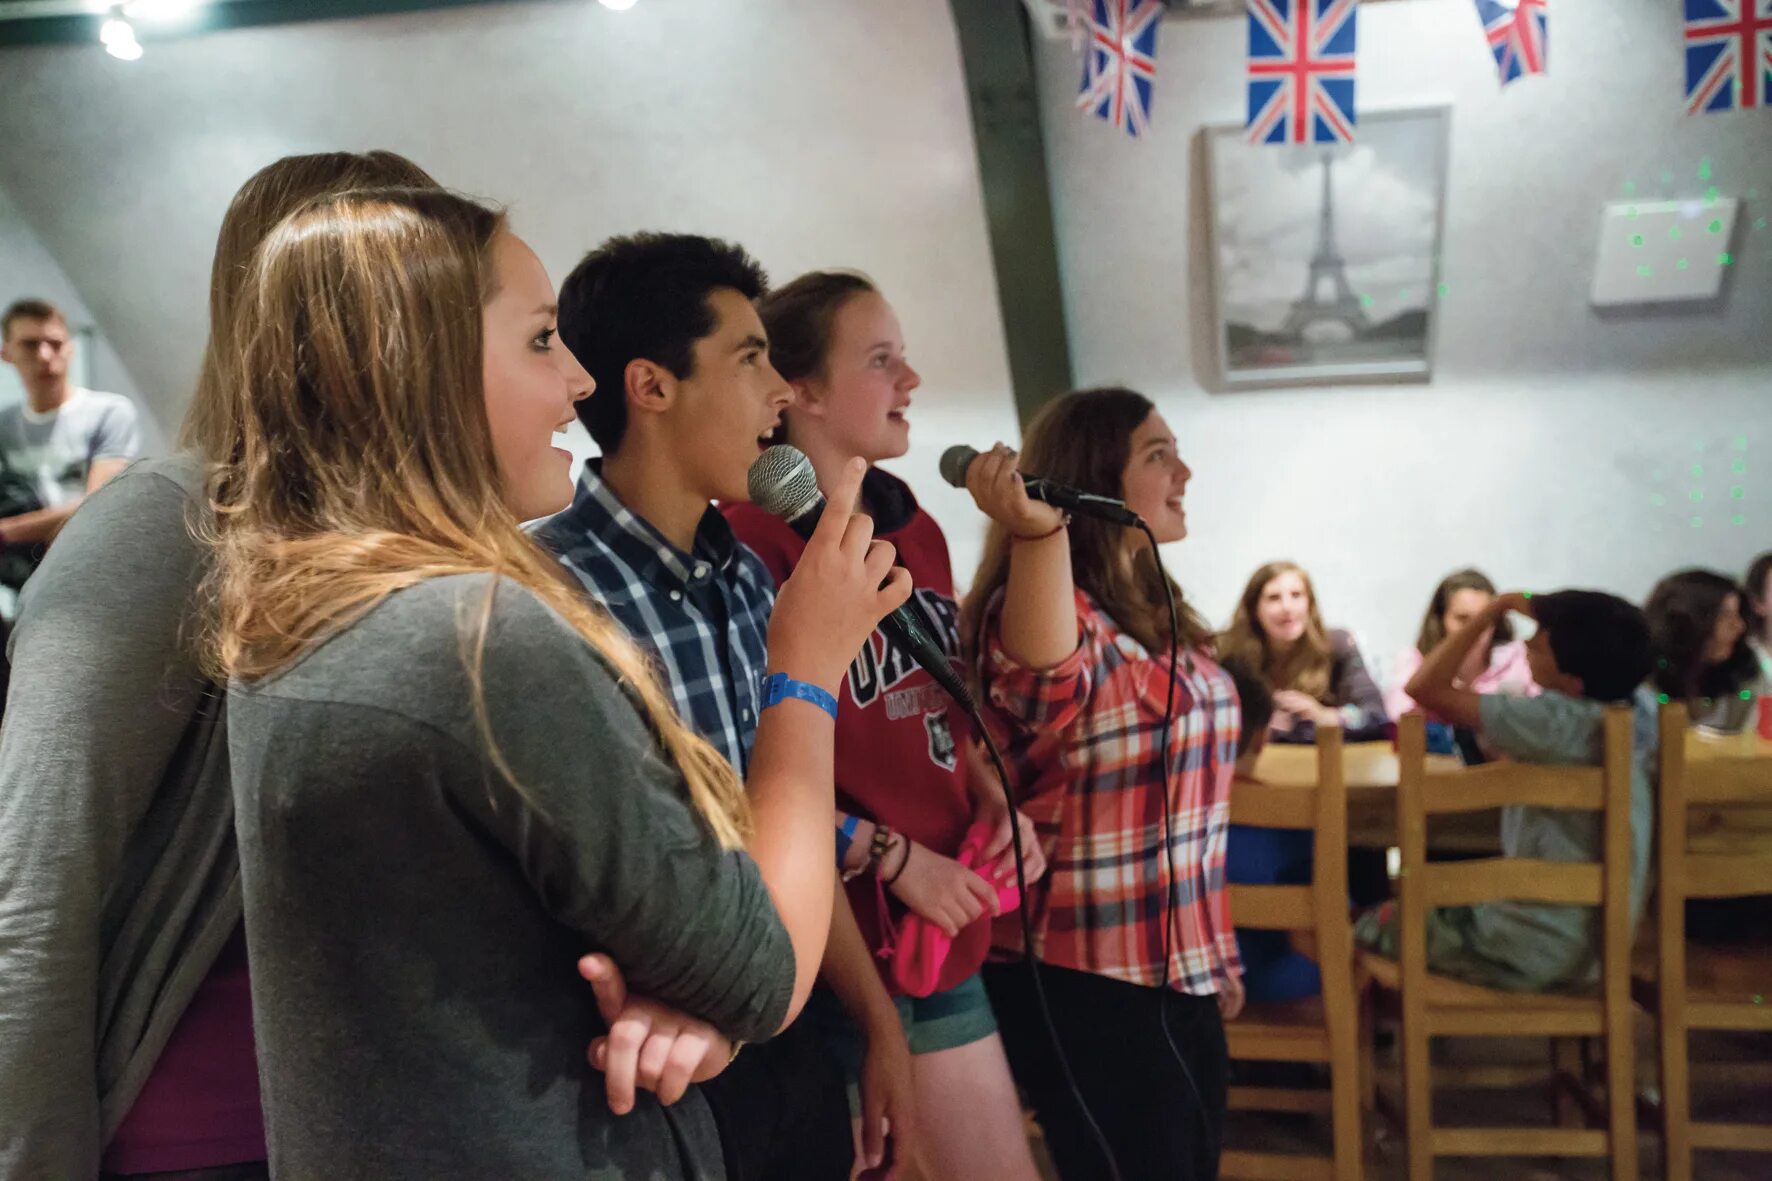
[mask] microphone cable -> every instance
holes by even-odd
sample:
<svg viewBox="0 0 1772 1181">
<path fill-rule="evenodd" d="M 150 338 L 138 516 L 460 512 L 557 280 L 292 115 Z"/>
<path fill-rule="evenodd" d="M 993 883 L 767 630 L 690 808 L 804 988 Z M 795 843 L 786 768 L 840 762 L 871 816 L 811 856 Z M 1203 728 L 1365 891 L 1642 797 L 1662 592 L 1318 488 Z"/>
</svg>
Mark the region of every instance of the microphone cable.
<svg viewBox="0 0 1772 1181">
<path fill-rule="evenodd" d="M 1169 879 L 1164 895 L 1164 960 L 1158 999 L 1159 1021 L 1167 1048 L 1181 1070 L 1196 1103 L 1209 1159 L 1217 1159 L 1219 1150 L 1202 1094 L 1191 1070 L 1175 1041 L 1169 1022 L 1168 999 L 1174 919 L 1173 910 L 1178 884 L 1174 855 L 1172 817 L 1174 809 L 1170 770 L 1170 749 L 1173 726 L 1176 718 L 1176 680 L 1181 664 L 1179 613 L 1172 582 L 1163 564 L 1154 533 L 1142 518 L 1137 525 L 1147 538 L 1157 575 L 1163 586 L 1170 626 L 1170 655 L 1161 743 L 1163 799 L 1164 857 Z M 1187 728 L 1184 721 L 1181 734 L 1183 745 L 1187 740 Z M 1190 657 L 1187 663 L 1190 673 L 1193 665 Z"/>
</svg>

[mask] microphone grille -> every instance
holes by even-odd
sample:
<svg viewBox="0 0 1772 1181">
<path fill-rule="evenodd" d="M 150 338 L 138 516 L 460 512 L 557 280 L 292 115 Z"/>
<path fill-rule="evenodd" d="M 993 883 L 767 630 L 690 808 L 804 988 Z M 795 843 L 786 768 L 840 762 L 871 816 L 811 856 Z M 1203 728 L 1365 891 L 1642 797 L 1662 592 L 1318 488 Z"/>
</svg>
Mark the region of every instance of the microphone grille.
<svg viewBox="0 0 1772 1181">
<path fill-rule="evenodd" d="M 966 488 L 966 472 L 979 453 L 975 448 L 962 444 L 957 444 L 944 451 L 939 462 L 940 473 L 945 481 L 956 488 Z"/>
<path fill-rule="evenodd" d="M 779 444 L 767 448 L 749 468 L 747 483 L 751 501 L 764 510 L 791 521 L 806 511 L 820 496 L 815 469 L 808 458 L 796 448 L 788 444 Z"/>
</svg>

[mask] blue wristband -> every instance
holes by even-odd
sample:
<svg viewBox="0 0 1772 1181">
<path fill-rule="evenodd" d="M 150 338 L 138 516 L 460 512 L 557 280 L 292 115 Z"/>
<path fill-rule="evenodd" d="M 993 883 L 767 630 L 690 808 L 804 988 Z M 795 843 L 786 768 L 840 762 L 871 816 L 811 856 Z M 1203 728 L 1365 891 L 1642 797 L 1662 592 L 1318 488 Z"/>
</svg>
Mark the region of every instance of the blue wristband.
<svg viewBox="0 0 1772 1181">
<path fill-rule="evenodd" d="M 784 672 L 777 672 L 767 677 L 763 683 L 764 697 L 761 709 L 767 709 L 789 699 L 799 699 L 816 705 L 836 720 L 838 715 L 838 704 L 836 698 L 821 687 L 793 679 Z"/>
<path fill-rule="evenodd" d="M 852 845 L 858 827 L 859 817 L 852 814 L 845 817 L 844 822 L 836 829 L 837 865 L 841 868 Z"/>
</svg>

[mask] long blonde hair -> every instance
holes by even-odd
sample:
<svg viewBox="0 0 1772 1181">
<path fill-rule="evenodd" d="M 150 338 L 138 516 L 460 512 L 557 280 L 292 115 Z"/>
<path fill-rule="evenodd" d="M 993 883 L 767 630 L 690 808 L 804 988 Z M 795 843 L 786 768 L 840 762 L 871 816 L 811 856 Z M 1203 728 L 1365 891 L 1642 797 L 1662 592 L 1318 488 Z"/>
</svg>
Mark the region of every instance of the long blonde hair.
<svg viewBox="0 0 1772 1181">
<path fill-rule="evenodd" d="M 1229 627 L 1218 637 L 1219 652 L 1224 656 L 1237 658 L 1260 671 L 1275 690 L 1294 689 L 1319 700 L 1327 700 L 1332 680 L 1332 655 L 1327 630 L 1322 622 L 1311 578 L 1302 567 L 1291 561 L 1273 561 L 1257 569 L 1246 586 Z M 1286 572 L 1300 576 L 1307 594 L 1308 612 L 1305 633 L 1286 653 L 1274 653 L 1258 620 L 1258 604 L 1267 585 Z"/>
<path fill-rule="evenodd" d="M 495 574 L 476 622 L 463 624 L 463 656 L 489 758 L 520 791 L 490 732 L 480 677 L 493 599 L 501 578 L 517 583 L 561 615 L 625 684 L 685 780 L 690 798 L 723 845 L 737 847 L 749 833 L 749 809 L 734 771 L 712 746 L 684 726 L 639 650 L 525 533 L 504 499 L 483 398 L 481 306 L 495 289 L 490 246 L 505 225 L 501 214 L 439 189 L 378 189 L 320 197 L 286 219 L 266 237 L 243 281 L 218 376 L 236 436 L 210 478 L 216 563 L 211 661 L 218 675 L 250 681 L 278 671 L 312 645 L 359 619 L 390 595 L 432 578 L 469 573 Z"/>
<path fill-rule="evenodd" d="M 1116 387 L 1074 391 L 1051 400 L 1035 415 L 1024 433 L 1022 468 L 1092 494 L 1116 498 L 1123 496 L 1124 472 L 1130 456 L 1132 435 L 1155 408 L 1148 398 L 1135 391 Z M 1151 547 L 1140 547 L 1129 564 L 1124 559 L 1127 528 L 1084 516 L 1073 517 L 1068 530 L 1074 582 L 1112 618 L 1116 625 L 1153 653 L 1169 648 L 1170 628 L 1163 574 Z M 961 614 L 962 641 L 975 667 L 984 619 L 992 597 L 1008 580 L 1010 538 L 1000 523 L 990 523 L 980 564 Z M 1171 579 L 1177 604 L 1181 648 L 1193 649 L 1210 646 L 1211 633 Z"/>
<path fill-rule="evenodd" d="M 365 153 L 333 152 L 286 156 L 260 169 L 238 189 L 222 221 L 213 258 L 209 301 L 211 336 L 204 353 L 196 388 L 181 428 L 179 445 L 209 459 L 225 454 L 238 429 L 229 412 L 233 402 L 222 389 L 218 352 L 228 350 L 223 338 L 232 325 L 236 304 L 255 250 L 269 232 L 291 213 L 316 197 L 362 188 L 391 187 L 434 187 L 436 183 L 420 166 L 393 152 L 376 150 Z"/>
</svg>

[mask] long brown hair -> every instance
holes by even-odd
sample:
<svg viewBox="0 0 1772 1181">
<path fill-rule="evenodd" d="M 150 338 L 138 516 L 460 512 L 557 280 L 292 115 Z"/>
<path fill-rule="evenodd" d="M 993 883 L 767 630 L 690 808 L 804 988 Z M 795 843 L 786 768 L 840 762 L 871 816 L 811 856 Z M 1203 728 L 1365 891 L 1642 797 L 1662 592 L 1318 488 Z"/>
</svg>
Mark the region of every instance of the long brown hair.
<svg viewBox="0 0 1772 1181">
<path fill-rule="evenodd" d="M 529 538 L 504 500 L 484 402 L 481 305 L 495 288 L 490 248 L 505 224 L 502 214 L 438 189 L 379 189 L 318 198 L 270 231 L 245 275 L 217 375 L 238 437 L 213 477 L 216 626 L 210 653 L 216 674 L 253 680 L 276 672 L 317 642 L 358 620 L 388 596 L 430 578 L 479 572 L 494 574 L 476 624 L 463 623 L 463 656 L 489 758 L 512 779 L 490 733 L 480 680 L 490 615 L 501 577 L 516 583 L 558 612 L 623 680 L 687 782 L 689 796 L 723 844 L 737 846 L 748 832 L 749 812 L 735 773 L 714 749 L 683 725 L 642 657 L 618 626 L 561 575 L 559 565 Z"/>
<path fill-rule="evenodd" d="M 1124 496 L 1124 472 L 1130 457 L 1131 436 L 1155 409 L 1144 395 L 1118 386 L 1068 392 L 1043 406 L 1026 428 L 1021 464 L 1026 470 L 1093 494 L 1117 498 Z M 1124 558 L 1126 528 L 1080 515 L 1071 521 L 1069 532 L 1073 579 L 1120 627 L 1154 654 L 1170 646 L 1170 626 L 1162 572 L 1154 549 L 1140 546 L 1129 564 Z M 993 520 L 988 529 L 982 558 L 962 611 L 962 639 L 970 658 L 976 659 L 985 610 L 1008 577 L 1010 540 L 1006 530 Z M 1177 602 L 1181 646 L 1191 649 L 1210 645 L 1210 631 L 1182 594 L 1180 587 L 1170 580 Z"/>
<path fill-rule="evenodd" d="M 223 219 L 212 264 L 210 295 L 210 338 L 205 348 L 197 385 L 180 431 L 179 445 L 209 459 L 228 454 L 238 429 L 230 414 L 231 401 L 220 387 L 216 350 L 229 347 L 220 339 L 233 321 L 235 306 L 254 253 L 267 234 L 291 213 L 316 197 L 362 188 L 390 187 L 435 188 L 435 180 L 415 163 L 395 153 L 379 149 L 365 153 L 333 152 L 283 157 L 259 170 L 237 191 Z"/>
<path fill-rule="evenodd" d="M 852 298 L 879 290 L 865 275 L 851 271 L 812 271 L 768 292 L 757 305 L 769 341 L 771 365 L 784 380 L 793 382 L 822 376 L 825 372 L 837 315 Z M 781 438 L 792 443 L 792 406 L 784 414 Z"/>
<path fill-rule="evenodd" d="M 1473 568 L 1467 568 L 1451 573 L 1439 583 L 1424 614 L 1416 645 L 1418 651 L 1424 656 L 1430 653 L 1446 638 L 1447 632 L 1444 621 L 1452 596 L 1459 591 L 1470 590 L 1481 592 L 1493 598 L 1497 593 L 1494 583 L 1481 572 Z M 1495 645 L 1513 640 L 1512 625 L 1505 617 L 1494 624 L 1490 646 L 1491 654 Z"/>
<path fill-rule="evenodd" d="M 1218 638 L 1219 651 L 1226 657 L 1237 657 L 1260 670 L 1275 690 L 1293 689 L 1324 701 L 1331 687 L 1332 659 L 1328 635 L 1320 615 L 1314 587 L 1308 573 L 1296 563 L 1283 560 L 1268 563 L 1257 570 L 1247 584 L 1228 628 Z M 1267 585 L 1285 573 L 1296 573 L 1304 584 L 1308 605 L 1307 626 L 1299 641 L 1285 654 L 1273 653 L 1258 620 L 1257 606 Z"/>
</svg>

